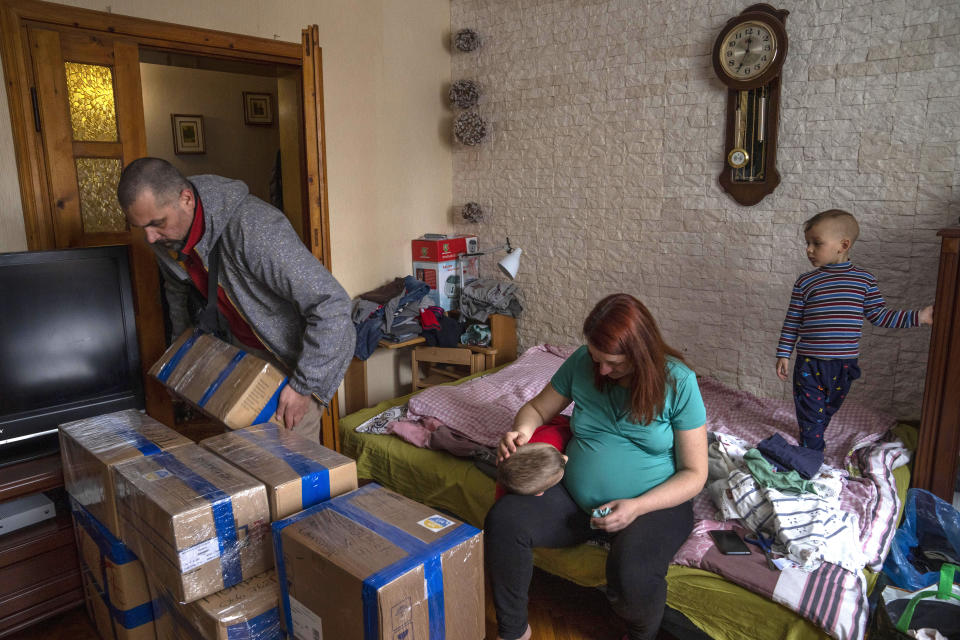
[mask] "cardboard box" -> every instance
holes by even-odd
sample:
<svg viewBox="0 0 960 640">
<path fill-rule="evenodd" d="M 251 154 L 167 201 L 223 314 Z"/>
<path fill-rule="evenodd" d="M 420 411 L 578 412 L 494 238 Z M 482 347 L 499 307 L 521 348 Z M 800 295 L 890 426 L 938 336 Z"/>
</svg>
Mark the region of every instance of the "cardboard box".
<svg viewBox="0 0 960 640">
<path fill-rule="evenodd" d="M 269 530 L 269 511 L 265 488 L 262 483 L 196 444 L 119 464 L 115 468 L 117 510 L 120 517 L 121 538 L 144 563 L 150 576 L 169 590 L 179 602 L 190 602 L 235 585 L 273 567 Z"/>
<path fill-rule="evenodd" d="M 284 373 L 264 360 L 196 329 L 189 329 L 180 336 L 151 368 L 149 374 L 206 414 L 222 422 L 232 430 L 270 421 L 275 413 L 280 393 L 287 379 Z"/>
<path fill-rule="evenodd" d="M 115 504 L 113 471 L 115 465 L 132 459 L 150 455 L 156 452 L 193 444 L 191 440 L 146 415 L 131 409 L 80 420 L 60 425 L 59 434 L 63 472 L 66 491 L 114 535 L 119 538 L 120 532 Z"/>
<path fill-rule="evenodd" d="M 329 500 L 272 525 L 285 628 L 295 638 L 322 638 L 342 640 L 382 640 L 455 638 L 459 640 L 478 640 L 484 637 L 483 532 L 373 483 L 352 492 Z"/>
<path fill-rule="evenodd" d="M 456 237 L 434 238 L 419 238 L 412 241 L 412 257 L 413 261 L 442 262 L 451 260 L 464 253 L 476 253 L 479 249 L 477 236 L 460 236 Z"/>
<path fill-rule="evenodd" d="M 430 285 L 430 294 L 442 308 L 448 311 L 459 307 L 459 296 L 462 289 L 458 262 L 456 259 L 442 262 L 418 261 L 413 261 L 413 273 L 416 278 Z M 479 256 L 470 256 L 462 259 L 463 267 L 463 280 L 468 283 L 479 277 Z"/>
<path fill-rule="evenodd" d="M 153 606 L 142 564 L 133 552 L 111 533 L 75 500 L 71 498 L 71 509 L 74 523 L 88 612 L 101 637 L 122 640 L 145 640 L 155 638 Z"/>
<path fill-rule="evenodd" d="M 160 640 L 195 640 L 199 638 L 207 640 L 281 640 L 283 636 L 280 622 L 279 603 L 280 590 L 274 572 L 270 571 L 247 580 L 237 585 L 188 604 L 177 603 L 170 592 L 153 580 L 149 581 L 156 619 L 156 637 Z"/>
<path fill-rule="evenodd" d="M 271 520 L 281 519 L 333 497 L 356 489 L 358 485 L 355 461 L 291 431 L 270 422 L 208 438 L 200 444 L 237 467 L 242 469 L 265 484 L 269 503 Z"/>
</svg>

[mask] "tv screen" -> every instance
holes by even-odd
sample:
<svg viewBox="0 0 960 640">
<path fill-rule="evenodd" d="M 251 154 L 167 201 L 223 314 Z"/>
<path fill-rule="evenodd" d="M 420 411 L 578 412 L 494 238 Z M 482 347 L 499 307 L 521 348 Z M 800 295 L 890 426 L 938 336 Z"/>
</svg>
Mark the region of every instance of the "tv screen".
<svg viewBox="0 0 960 640">
<path fill-rule="evenodd" d="M 119 410 L 143 407 L 143 393 L 126 246 L 0 254 L 0 464 L 50 448 L 60 423 Z"/>
</svg>

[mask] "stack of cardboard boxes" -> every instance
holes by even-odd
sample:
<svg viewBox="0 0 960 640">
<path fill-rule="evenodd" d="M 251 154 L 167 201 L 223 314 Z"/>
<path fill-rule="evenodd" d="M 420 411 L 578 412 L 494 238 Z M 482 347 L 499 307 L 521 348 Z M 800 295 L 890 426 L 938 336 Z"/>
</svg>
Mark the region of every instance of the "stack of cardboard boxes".
<svg viewBox="0 0 960 640">
<path fill-rule="evenodd" d="M 482 547 L 480 531 L 375 485 L 358 488 L 355 462 L 274 424 L 242 425 L 267 411 L 283 382 L 263 360 L 237 373 L 248 356 L 205 334 L 184 334 L 151 370 L 183 396 L 233 429 L 196 444 L 134 410 L 61 425 L 61 444 L 67 490 L 73 498 L 90 614 L 104 639 L 195 638 L 278 640 L 286 635 L 297 638 L 482 638 L 483 632 Z"/>
</svg>

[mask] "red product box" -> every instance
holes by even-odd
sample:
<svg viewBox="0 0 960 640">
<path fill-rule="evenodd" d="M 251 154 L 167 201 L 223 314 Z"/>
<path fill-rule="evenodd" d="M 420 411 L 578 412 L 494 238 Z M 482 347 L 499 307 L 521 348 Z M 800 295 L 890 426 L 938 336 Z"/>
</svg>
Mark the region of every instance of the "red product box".
<svg viewBox="0 0 960 640">
<path fill-rule="evenodd" d="M 417 261 L 441 262 L 455 259 L 458 255 L 477 252 L 478 248 L 477 236 L 460 236 L 437 239 L 428 239 L 420 238 L 412 241 L 412 260 Z"/>
</svg>

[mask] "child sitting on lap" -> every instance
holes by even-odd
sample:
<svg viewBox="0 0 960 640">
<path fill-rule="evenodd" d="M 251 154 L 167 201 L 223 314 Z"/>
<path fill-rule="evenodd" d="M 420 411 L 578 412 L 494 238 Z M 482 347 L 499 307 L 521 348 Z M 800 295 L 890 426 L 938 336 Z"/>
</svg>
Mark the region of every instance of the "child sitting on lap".
<svg viewBox="0 0 960 640">
<path fill-rule="evenodd" d="M 824 450 L 824 433 L 832 416 L 840 407 L 853 381 L 860 376 L 857 360 L 864 317 L 877 327 L 906 328 L 933 323 L 933 306 L 917 311 L 887 310 L 874 275 L 854 266 L 849 260 L 849 252 L 858 236 L 859 226 L 854 216 L 845 211 L 833 209 L 819 213 L 805 222 L 806 256 L 816 270 L 802 274 L 795 283 L 777 349 L 776 373 L 783 380 L 787 380 L 790 355 L 796 346 L 797 355 L 793 376 L 793 390 L 801 445 L 816 450 Z"/>
</svg>

